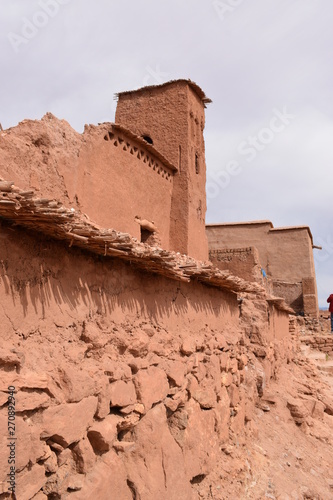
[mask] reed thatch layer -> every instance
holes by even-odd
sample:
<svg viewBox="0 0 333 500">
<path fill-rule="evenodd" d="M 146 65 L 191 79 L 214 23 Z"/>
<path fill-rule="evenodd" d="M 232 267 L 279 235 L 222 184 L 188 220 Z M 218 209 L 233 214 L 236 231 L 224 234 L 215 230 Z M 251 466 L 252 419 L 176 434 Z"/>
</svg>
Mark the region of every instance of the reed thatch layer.
<svg viewBox="0 0 333 500">
<path fill-rule="evenodd" d="M 38 198 L 33 190 L 24 191 L 14 186 L 13 182 L 1 180 L 0 185 L 0 217 L 10 221 L 18 225 L 41 232 L 56 239 L 68 241 L 70 247 L 74 245 L 106 257 L 116 257 L 129 262 L 139 268 L 151 273 L 156 273 L 172 279 L 188 282 L 193 278 L 205 284 L 237 293 L 250 293 L 265 297 L 265 289 L 258 284 L 248 282 L 225 271 L 220 271 L 210 262 L 200 262 L 188 256 L 154 247 L 139 242 L 128 234 L 111 229 L 104 229 L 90 221 L 88 217 L 73 208 L 69 209 L 63 206 L 60 201 L 43 198 Z M 278 308 L 289 312 L 293 312 L 281 299 L 270 298 Z"/>
<path fill-rule="evenodd" d="M 152 85 L 139 88 L 139 89 L 127 91 L 123 91 L 115 94 L 115 98 L 118 99 L 120 96 L 137 93 L 135 92 L 149 91 L 168 86 L 179 83 L 184 83 L 188 85 L 198 96 L 203 102 L 206 108 L 206 104 L 212 103 L 212 100 L 206 96 L 204 92 L 198 84 L 189 79 L 178 79 L 174 80 L 171 80 L 161 84 Z"/>
</svg>

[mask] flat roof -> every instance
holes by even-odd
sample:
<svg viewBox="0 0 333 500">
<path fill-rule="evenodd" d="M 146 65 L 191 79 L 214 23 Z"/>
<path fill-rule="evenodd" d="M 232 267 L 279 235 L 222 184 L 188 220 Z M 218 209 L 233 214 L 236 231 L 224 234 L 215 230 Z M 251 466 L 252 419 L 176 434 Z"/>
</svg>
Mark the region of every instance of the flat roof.
<svg viewBox="0 0 333 500">
<path fill-rule="evenodd" d="M 226 227 L 227 226 L 234 226 L 253 225 L 270 225 L 273 229 L 273 224 L 271 221 L 267 220 L 259 220 L 255 221 L 250 221 L 236 222 L 232 222 L 214 223 L 206 224 L 206 227 L 215 227 L 222 226 Z"/>
<path fill-rule="evenodd" d="M 311 240 L 313 246 L 313 237 L 309 226 L 305 225 L 292 226 L 274 227 L 272 222 L 268 220 L 259 220 L 255 221 L 233 222 L 216 223 L 206 224 L 206 228 L 217 227 L 239 226 L 260 225 L 271 225 L 269 232 L 280 231 L 288 231 L 307 230 Z"/>
<path fill-rule="evenodd" d="M 164 87 L 178 83 L 185 83 L 197 94 L 200 99 L 205 105 L 210 103 L 213 101 L 207 97 L 201 87 L 191 80 L 189 79 L 174 79 L 176 80 L 171 80 L 161 84 L 155 85 L 145 86 L 135 90 L 124 91 L 116 93 L 114 97 L 118 98 L 125 95 L 133 94 L 137 92 L 144 92 Z"/>
<path fill-rule="evenodd" d="M 270 229 L 270 232 L 277 231 L 288 231 L 303 230 L 307 230 L 308 233 L 310 237 L 312 243 L 313 245 L 313 237 L 309 226 L 304 225 L 301 225 L 297 226 L 291 226 L 279 227 Z"/>
</svg>

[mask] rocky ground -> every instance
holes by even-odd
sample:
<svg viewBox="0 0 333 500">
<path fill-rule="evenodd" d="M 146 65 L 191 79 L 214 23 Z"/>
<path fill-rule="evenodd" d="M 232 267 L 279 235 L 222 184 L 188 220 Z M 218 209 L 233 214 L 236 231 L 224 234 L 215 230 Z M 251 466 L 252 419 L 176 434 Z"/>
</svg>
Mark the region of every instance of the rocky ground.
<svg viewBox="0 0 333 500">
<path fill-rule="evenodd" d="M 96 313 L 85 321 L 68 324 L 59 318 L 54 326 L 47 319 L 27 335 L 16 329 L 11 350 L 0 349 L 0 363 L 3 370 L 0 389 L 0 426 L 5 430 L 7 421 L 6 388 L 12 383 L 17 389 L 17 488 L 19 500 L 91 500 L 182 500 L 303 499 L 324 500 L 333 499 L 333 360 L 330 353 L 316 351 L 300 342 L 300 338 L 313 334 L 328 338 L 326 328 L 291 317 L 289 337 L 268 342 L 269 331 L 265 331 L 266 301 L 245 298 L 242 303 L 241 326 L 224 328 L 224 332 L 206 327 L 201 330 L 168 331 L 152 321 L 128 320 L 116 324 Z M 0 498 L 9 498 L 5 481 L 7 470 L 7 456 L 0 456 Z M 7 437 L 2 433 L 2 449 L 6 449 Z"/>
<path fill-rule="evenodd" d="M 317 351 L 302 345 L 292 361 L 281 366 L 275 379 L 270 381 L 269 389 L 264 394 L 254 413 L 252 425 L 253 433 L 242 443 L 235 438 L 233 444 L 228 446 L 212 474 L 198 486 L 199 498 L 216 500 L 251 499 L 301 500 L 305 499 L 320 500 L 328 500 L 333 498 L 333 360 L 333 355 Z M 328 330 L 328 320 L 321 320 L 319 330 L 325 335 Z M 311 330 L 302 322 L 300 330 L 303 335 L 309 334 Z"/>
</svg>

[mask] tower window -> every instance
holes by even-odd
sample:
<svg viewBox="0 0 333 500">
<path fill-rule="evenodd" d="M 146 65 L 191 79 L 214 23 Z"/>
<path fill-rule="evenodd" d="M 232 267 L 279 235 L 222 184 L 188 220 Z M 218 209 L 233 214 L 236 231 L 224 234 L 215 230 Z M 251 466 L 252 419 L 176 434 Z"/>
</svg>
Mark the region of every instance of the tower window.
<svg viewBox="0 0 333 500">
<path fill-rule="evenodd" d="M 143 135 L 142 138 L 148 143 L 152 145 L 153 145 L 153 141 L 151 137 L 147 135 Z"/>
<path fill-rule="evenodd" d="M 199 174 L 199 157 L 197 153 L 195 155 L 195 170 L 196 174 Z"/>
</svg>

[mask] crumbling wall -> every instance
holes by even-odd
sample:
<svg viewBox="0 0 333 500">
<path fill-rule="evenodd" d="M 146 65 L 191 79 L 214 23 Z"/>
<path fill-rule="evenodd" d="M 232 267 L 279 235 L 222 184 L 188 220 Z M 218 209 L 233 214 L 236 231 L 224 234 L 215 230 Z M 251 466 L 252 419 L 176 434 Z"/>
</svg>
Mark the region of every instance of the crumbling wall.
<svg viewBox="0 0 333 500">
<path fill-rule="evenodd" d="M 69 207 L 78 207 L 78 200 L 74 197 L 77 193 L 77 187 L 79 172 L 79 157 L 82 144 L 82 136 L 73 129 L 66 121 L 56 119 L 52 114 L 48 113 L 40 121 L 25 120 L 17 126 L 0 133 L 0 176 L 11 181 L 25 190 L 34 189 L 45 197 L 58 199 Z M 71 175 L 71 180 L 68 186 L 66 181 Z"/>
<path fill-rule="evenodd" d="M 312 335 L 304 335 L 300 337 L 301 343 L 309 346 L 314 349 L 318 350 L 327 354 L 327 355 L 332 354 L 333 350 L 333 336 L 330 334 L 314 334 Z M 327 371 L 331 371 L 331 367 L 332 366 L 328 365 Z M 323 369 L 325 372 L 325 367 Z"/>
<path fill-rule="evenodd" d="M 252 424 L 253 410 L 282 361 L 289 356 L 287 314 L 274 311 L 263 298 L 254 306 L 250 295 L 243 298 L 241 309 L 236 295 L 195 283 L 181 283 L 136 271 L 128 264 L 92 255 L 40 236 L 26 234 L 24 230 L 3 224 L 1 230 L 0 315 L 4 344 L 0 352 L 1 373 L 0 414 L 2 449 L 6 449 L 7 386 L 15 386 L 17 435 L 16 492 L 20 500 L 35 498 L 112 499 L 197 498 L 196 488 L 212 469 L 221 452 L 231 441 L 238 446 L 255 431 Z M 1 490 L 6 491 L 7 457 L 3 453 L 0 458 Z M 274 329 L 272 317 L 279 323 Z"/>
</svg>

